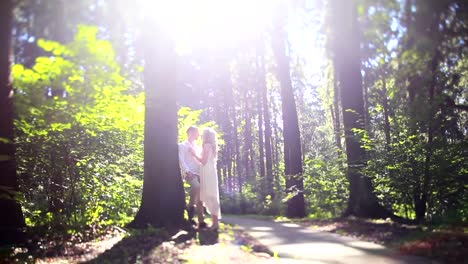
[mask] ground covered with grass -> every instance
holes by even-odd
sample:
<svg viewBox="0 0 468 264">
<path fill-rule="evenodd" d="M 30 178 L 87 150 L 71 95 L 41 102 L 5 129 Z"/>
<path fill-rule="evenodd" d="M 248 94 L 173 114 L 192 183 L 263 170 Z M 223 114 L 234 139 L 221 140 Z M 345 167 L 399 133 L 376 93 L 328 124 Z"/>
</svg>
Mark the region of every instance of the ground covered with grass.
<svg viewBox="0 0 468 264">
<path fill-rule="evenodd" d="M 275 258 L 268 250 L 242 231 L 231 226 L 222 224 L 218 232 L 204 229 L 198 230 L 181 230 L 169 232 L 164 230 L 150 228 L 143 230 L 133 230 L 116 227 L 110 227 L 98 232 L 87 232 L 71 235 L 50 234 L 44 233 L 30 234 L 28 242 L 19 246 L 1 248 L 0 263 L 275 263 Z"/>
</svg>

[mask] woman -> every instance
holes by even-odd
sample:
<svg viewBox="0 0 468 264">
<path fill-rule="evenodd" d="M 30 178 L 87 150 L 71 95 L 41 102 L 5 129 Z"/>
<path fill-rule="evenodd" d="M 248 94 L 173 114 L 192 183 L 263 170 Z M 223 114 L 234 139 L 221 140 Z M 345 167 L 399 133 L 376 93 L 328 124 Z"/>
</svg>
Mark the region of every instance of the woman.
<svg viewBox="0 0 468 264">
<path fill-rule="evenodd" d="M 194 151 L 190 151 L 202 164 L 200 172 L 200 199 L 204 204 L 212 218 L 213 223 L 210 228 L 214 230 L 218 229 L 219 225 L 219 220 L 221 217 L 218 184 L 218 179 L 216 166 L 217 152 L 217 136 L 215 131 L 210 128 L 205 128 L 202 135 L 203 149 L 200 158 Z"/>
</svg>

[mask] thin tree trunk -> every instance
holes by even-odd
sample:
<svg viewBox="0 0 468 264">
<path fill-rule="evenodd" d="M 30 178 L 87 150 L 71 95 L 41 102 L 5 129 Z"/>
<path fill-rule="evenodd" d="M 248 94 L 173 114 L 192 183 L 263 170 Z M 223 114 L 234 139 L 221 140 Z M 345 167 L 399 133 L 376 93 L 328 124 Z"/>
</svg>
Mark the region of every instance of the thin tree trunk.
<svg viewBox="0 0 468 264">
<path fill-rule="evenodd" d="M 416 210 L 416 220 L 420 223 L 424 221 L 427 209 L 427 205 L 430 194 L 430 188 L 432 177 L 430 167 L 432 160 L 433 150 L 432 146 L 434 138 L 434 124 L 433 119 L 435 115 L 434 99 L 436 91 L 437 79 L 437 74 L 438 66 L 440 58 L 440 52 L 437 50 L 432 60 L 431 66 L 431 70 L 432 76 L 428 94 L 428 104 L 430 108 L 428 119 L 427 132 L 428 136 L 426 148 L 426 154 L 424 166 L 424 173 L 422 193 L 420 201 L 419 210 Z"/>
<path fill-rule="evenodd" d="M 333 69 L 333 79 L 334 99 L 333 97 L 334 105 L 334 114 L 335 118 L 334 122 L 335 134 L 335 139 L 337 147 L 341 152 L 343 149 L 341 141 L 341 125 L 340 118 L 341 120 L 340 109 L 340 99 L 339 101 L 340 95 L 340 90 L 338 86 L 338 82 L 337 78 L 336 69 Z"/>
<path fill-rule="evenodd" d="M 384 75 L 382 78 L 382 103 L 384 114 L 384 131 L 386 142 L 387 150 L 390 150 L 391 142 L 391 127 L 389 119 L 389 107 L 388 103 L 387 86 L 387 85 L 385 77 Z"/>
<path fill-rule="evenodd" d="M 16 194 L 18 190 L 18 180 L 16 172 L 14 137 L 14 127 L 13 120 L 14 116 L 13 97 L 13 91 L 10 77 L 11 63 L 10 57 L 11 47 L 11 30 L 13 15 L 13 0 L 0 1 L 0 118 L 0 171 L 1 175 L 0 180 L 0 212 L 2 212 L 2 217 L 0 217 L 0 245 L 19 242 L 23 237 L 22 228 L 25 227 L 25 223 L 20 204 L 16 199 Z"/>
<path fill-rule="evenodd" d="M 257 104 L 258 122 L 257 127 L 258 125 L 258 136 L 259 158 L 259 163 L 260 181 L 266 185 L 261 184 L 266 187 L 268 183 L 265 174 L 265 146 L 264 142 L 263 115 L 264 115 L 262 102 L 263 98 L 262 93 L 263 95 L 264 76 L 262 77 L 263 73 L 261 69 L 262 66 L 257 54 L 256 62 L 257 78 L 256 88 L 257 86 Z"/>
<path fill-rule="evenodd" d="M 250 114 L 250 108 L 248 107 L 249 103 L 246 103 L 245 114 L 244 138 L 244 151 L 243 151 L 245 175 L 246 180 L 250 182 L 250 181 L 254 180 L 254 172 L 252 168 L 251 164 L 253 161 L 251 154 L 252 148 L 252 120 Z M 250 102 L 249 97 L 245 98 L 246 102 Z"/>
<path fill-rule="evenodd" d="M 262 89 L 263 89 L 262 99 L 264 107 L 263 109 L 264 113 L 264 120 L 265 130 L 264 129 L 265 136 L 265 148 L 266 176 L 267 188 L 267 192 L 272 198 L 274 197 L 273 184 L 274 181 L 273 176 L 272 152 L 272 135 L 270 118 L 268 106 L 268 102 L 266 94 L 266 84 L 264 84 Z"/>
<path fill-rule="evenodd" d="M 259 168 L 261 182 L 265 180 L 265 159 L 264 148 L 265 148 L 264 144 L 264 140 L 263 119 L 263 114 L 262 99 L 261 91 L 262 90 L 258 91 L 257 100 L 257 102 L 258 124 L 257 122 L 258 130 L 258 136 L 259 158 Z M 263 87 L 259 86 L 258 85 L 259 89 Z"/>
<path fill-rule="evenodd" d="M 234 140 L 235 150 L 235 168 L 234 173 L 237 177 L 238 183 L 237 181 L 238 189 L 238 190 L 241 195 L 242 191 L 242 188 L 243 180 L 241 168 L 240 163 L 241 162 L 240 157 L 239 141 L 238 136 L 238 126 L 237 119 L 234 108 L 233 110 L 234 113 L 233 118 Z"/>
<path fill-rule="evenodd" d="M 233 101 L 233 97 L 232 84 L 230 80 L 230 72 L 228 68 L 224 65 L 221 72 L 222 85 L 223 89 L 224 108 L 225 114 L 224 118 L 221 118 L 223 126 L 223 131 L 225 131 L 226 151 L 226 158 L 225 158 L 227 167 L 228 187 L 229 191 L 231 192 L 235 190 L 235 181 L 234 177 L 235 173 L 235 167 L 234 165 L 235 159 L 234 155 L 236 144 L 234 141 L 236 131 L 233 127 L 233 122 L 231 122 L 235 117 L 232 113 L 234 110 Z"/>
<path fill-rule="evenodd" d="M 177 128 L 176 79 L 176 57 L 174 49 L 174 44 L 169 35 L 157 22 L 146 21 L 147 28 L 145 38 L 145 64 L 144 81 L 146 92 L 145 136 L 144 149 L 144 180 L 141 207 L 130 226 L 143 227 L 149 224 L 158 227 L 181 227 L 184 223 L 184 216 L 185 200 L 182 180 L 178 163 Z"/>
<path fill-rule="evenodd" d="M 265 76 L 266 76 L 265 66 L 264 51 L 263 42 L 262 45 L 259 49 L 258 59 L 259 75 L 259 84 L 258 84 L 260 91 L 261 102 L 260 102 L 263 112 L 264 138 L 265 156 L 265 172 L 266 194 L 272 198 L 274 197 L 273 186 L 273 174 L 272 151 L 272 133 L 270 117 L 269 108 L 269 104 L 267 96 L 268 92 L 267 89 L 266 80 Z"/>
<path fill-rule="evenodd" d="M 273 150 L 272 155 L 273 165 L 274 163 L 273 172 L 273 183 L 277 190 L 279 190 L 280 185 L 279 187 L 280 181 L 279 182 L 280 160 L 280 153 L 281 139 L 279 134 L 278 121 L 277 117 L 278 115 L 278 110 L 274 101 L 271 102 L 273 117 L 273 131 L 274 137 L 272 137 Z"/>
<path fill-rule="evenodd" d="M 290 75 L 289 59 L 286 54 L 286 48 L 285 44 L 287 40 L 287 35 L 284 29 L 287 9 L 285 2 L 280 0 L 276 10 L 275 27 L 273 31 L 272 38 L 273 51 L 277 62 L 277 72 L 281 90 L 282 113 L 283 119 L 284 155 L 285 166 L 286 188 L 287 193 L 292 196 L 288 201 L 286 215 L 289 217 L 303 217 L 306 215 L 305 210 L 305 203 L 303 191 L 302 159 L 300 133 L 298 122 L 298 118 L 296 105 Z"/>
<path fill-rule="evenodd" d="M 364 110 L 363 114 L 364 122 L 364 127 L 367 132 L 367 133 L 371 134 L 372 132 L 370 128 L 370 123 L 369 104 L 369 99 L 367 83 L 368 76 L 366 74 L 365 77 L 363 79 L 363 85 L 362 83 L 363 91 L 363 104 Z"/>
</svg>

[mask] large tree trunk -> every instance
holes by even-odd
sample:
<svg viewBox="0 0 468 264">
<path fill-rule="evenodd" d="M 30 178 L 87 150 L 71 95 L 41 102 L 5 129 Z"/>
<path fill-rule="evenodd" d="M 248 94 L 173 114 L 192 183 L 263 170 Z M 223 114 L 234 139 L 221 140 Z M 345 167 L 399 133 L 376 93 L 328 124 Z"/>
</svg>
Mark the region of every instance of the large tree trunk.
<svg viewBox="0 0 468 264">
<path fill-rule="evenodd" d="M 276 10 L 276 17 L 274 18 L 275 26 L 272 35 L 273 50 L 277 64 L 277 73 L 281 88 L 282 113 L 283 119 L 284 153 L 286 185 L 287 193 L 293 196 L 288 200 L 286 216 L 290 217 L 303 217 L 306 215 L 305 210 L 305 204 L 303 192 L 303 185 L 301 145 L 297 111 L 290 75 L 289 59 L 286 54 L 286 46 L 287 36 L 284 28 L 285 24 L 285 14 L 287 11 L 286 3 L 280 0 Z"/>
<path fill-rule="evenodd" d="M 337 73 L 340 84 L 341 103 L 342 103 L 346 150 L 348 167 L 347 174 L 350 184 L 350 194 L 347 208 L 343 215 L 354 215 L 359 217 L 382 218 L 392 216 L 389 212 L 379 204 L 376 196 L 373 192 L 373 187 L 369 178 L 362 174 L 362 169 L 366 163 L 365 152 L 363 148 L 358 134 L 355 133 L 354 128 L 363 131 L 365 127 L 363 122 L 364 112 L 363 92 L 361 70 L 361 63 L 359 55 L 360 51 L 356 13 L 356 7 L 354 1 L 349 1 L 331 0 L 333 21 L 332 25 L 334 53 Z"/>
<path fill-rule="evenodd" d="M 13 4 L 12 0 L 0 1 L 0 175 L 0 211 L 2 215 L 0 218 L 0 245 L 15 242 L 21 237 L 22 229 L 25 225 L 21 207 L 16 198 L 16 193 L 18 190 L 18 184 L 16 171 L 14 139 L 13 113 L 13 92 L 11 84 L 10 73 L 11 30 L 12 20 Z"/>
<path fill-rule="evenodd" d="M 144 46 L 145 65 L 144 78 L 144 83 L 146 91 L 146 104 L 144 150 L 144 179 L 142 200 L 140 208 L 131 226 L 142 227 L 149 224 L 158 227 L 180 227 L 184 222 L 184 215 L 185 201 L 183 185 L 178 164 L 177 125 L 176 86 L 176 57 L 174 49 L 174 44 L 167 32 L 156 22 L 145 21 L 148 26 L 145 31 Z"/>
</svg>

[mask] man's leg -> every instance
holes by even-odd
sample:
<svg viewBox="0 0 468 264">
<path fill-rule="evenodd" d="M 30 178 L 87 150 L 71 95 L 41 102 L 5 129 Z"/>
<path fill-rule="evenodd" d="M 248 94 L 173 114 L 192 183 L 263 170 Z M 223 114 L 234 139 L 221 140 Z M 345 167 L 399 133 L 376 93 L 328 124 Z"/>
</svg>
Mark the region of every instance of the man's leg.
<svg viewBox="0 0 468 264">
<path fill-rule="evenodd" d="M 195 210 L 195 202 L 192 192 L 193 194 L 193 188 L 190 188 L 190 192 L 189 196 L 190 196 L 189 200 L 188 209 L 187 207 L 189 221 L 193 221 Z"/>
<path fill-rule="evenodd" d="M 196 224 L 193 220 L 196 208 L 195 207 L 199 198 L 198 199 L 199 193 L 199 185 L 198 181 L 194 175 L 192 175 L 191 179 L 187 179 L 188 182 L 190 186 L 189 196 L 188 213 L 189 220 L 192 224 Z"/>
<path fill-rule="evenodd" d="M 199 199 L 198 199 L 196 207 L 198 219 L 199 224 L 204 222 L 204 209 L 202 201 Z"/>
<path fill-rule="evenodd" d="M 198 219 L 199 227 L 203 228 L 206 227 L 206 223 L 204 221 L 204 210 L 203 203 L 200 199 L 200 188 L 198 188 L 198 191 L 196 196 L 195 204 L 196 202 L 196 207 L 197 215 Z M 199 176 L 196 177 L 199 183 Z"/>
</svg>

